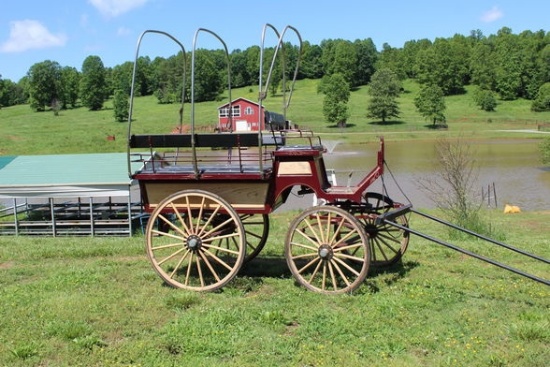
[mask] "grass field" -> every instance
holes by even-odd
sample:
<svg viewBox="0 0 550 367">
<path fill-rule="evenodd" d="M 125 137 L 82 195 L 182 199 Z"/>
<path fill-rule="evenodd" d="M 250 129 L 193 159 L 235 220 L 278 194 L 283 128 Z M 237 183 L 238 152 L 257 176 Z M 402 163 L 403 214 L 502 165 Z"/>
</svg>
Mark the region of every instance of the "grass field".
<svg viewBox="0 0 550 367">
<path fill-rule="evenodd" d="M 140 236 L 127 239 L 87 238 L 0 237 L 0 366 L 367 366 L 508 366 L 545 367 L 550 359 L 549 287 L 414 237 L 401 264 L 382 271 L 373 271 L 354 295 L 328 296 L 310 292 L 295 285 L 282 256 L 283 237 L 292 215 L 273 214 L 270 238 L 263 253 L 253 261 L 221 292 L 204 294 L 172 289 L 163 285 L 147 262 L 143 249 L 144 239 Z M 550 241 L 547 235 L 548 213 L 526 213 L 515 216 L 490 211 L 491 218 L 498 228 L 515 228 L 507 236 L 507 241 L 526 250 L 550 258 Z M 476 241 L 466 241 L 457 243 L 548 279 L 550 272 L 547 265 L 525 260 Z M 445 238 L 446 232 L 418 217 L 413 217 L 411 227 Z"/>
<path fill-rule="evenodd" d="M 272 214 L 270 236 L 265 250 L 220 292 L 203 294 L 169 288 L 163 284 L 145 258 L 143 237 L 121 238 L 0 236 L 0 366 L 316 366 L 505 366 L 546 367 L 550 358 L 550 291 L 549 287 L 413 236 L 403 262 L 385 270 L 372 270 L 364 284 L 353 295 L 331 296 L 310 292 L 296 285 L 283 258 L 283 239 L 296 212 Z M 316 93 L 317 81 L 307 80 L 298 82 L 288 118 L 327 137 L 337 135 L 340 142 L 369 140 L 383 134 L 387 141 L 415 139 L 460 134 L 475 138 L 542 137 L 531 133 L 509 133 L 500 130 L 536 129 L 538 124 L 550 122 L 550 113 L 531 113 L 529 101 L 501 102 L 493 114 L 476 109 L 468 94 L 446 98 L 448 130 L 435 132 L 415 111 L 412 101 L 418 86 L 408 81 L 401 99 L 401 119 L 383 126 L 365 118 L 368 98 L 365 87 L 353 92 L 350 104 L 352 115 L 345 130 L 328 126 L 322 119 L 322 96 Z M 0 155 L 117 152 L 126 151 L 127 123 L 115 123 L 109 101 L 104 110 L 92 113 L 83 108 L 63 111 L 57 117 L 50 111 L 34 114 L 27 105 L 0 109 Z M 483 213 L 507 243 L 550 259 L 549 211 L 504 215 L 500 210 Z M 133 122 L 136 132 L 169 133 L 177 124 L 179 105 L 158 105 L 153 97 L 137 98 Z M 550 280 L 550 267 L 479 241 L 463 239 L 456 244 Z M 219 101 L 197 104 L 197 126 L 215 126 Z M 411 218 L 410 227 L 447 240 L 447 231 L 416 215 Z M 233 91 L 232 96 L 256 100 L 256 88 Z M 279 113 L 281 96 L 267 98 L 266 107 Z M 191 108 L 186 104 L 186 124 Z"/>
</svg>

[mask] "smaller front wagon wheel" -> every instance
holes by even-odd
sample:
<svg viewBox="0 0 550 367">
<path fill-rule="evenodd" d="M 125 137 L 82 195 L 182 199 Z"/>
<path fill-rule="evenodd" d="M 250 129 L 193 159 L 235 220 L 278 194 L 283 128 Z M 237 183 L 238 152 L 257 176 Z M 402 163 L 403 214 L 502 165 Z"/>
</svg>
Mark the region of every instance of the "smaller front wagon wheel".
<svg viewBox="0 0 550 367">
<path fill-rule="evenodd" d="M 367 275 L 370 261 L 370 252 L 369 239 L 363 227 L 353 215 L 337 207 L 327 206 L 317 206 L 306 210 L 293 220 L 288 231 L 285 242 L 285 257 L 290 270 L 297 282 L 310 290 L 328 294 L 349 293 L 357 289 L 362 283 Z"/>
</svg>

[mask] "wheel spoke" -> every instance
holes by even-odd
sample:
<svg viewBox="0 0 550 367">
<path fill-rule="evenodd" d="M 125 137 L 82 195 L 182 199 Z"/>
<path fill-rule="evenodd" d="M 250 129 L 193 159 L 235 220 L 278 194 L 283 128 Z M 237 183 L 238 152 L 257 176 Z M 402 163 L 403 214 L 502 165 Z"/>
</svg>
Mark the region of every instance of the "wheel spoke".
<svg viewBox="0 0 550 367">
<path fill-rule="evenodd" d="M 186 224 L 185 221 L 177 209 L 173 201 L 172 203 L 170 203 L 173 210 L 177 217 L 179 222 L 180 222 L 183 227 L 185 231 L 186 232 L 181 234 L 185 236 L 188 235 L 189 235 L 192 233 L 191 231 Z"/>
<path fill-rule="evenodd" d="M 315 257 L 305 265 L 302 268 L 298 269 L 298 273 L 300 274 L 304 272 L 306 270 L 317 261 L 322 262 L 318 257 Z"/>
<path fill-rule="evenodd" d="M 333 286 L 334 291 L 338 290 L 338 283 L 334 273 L 333 264 L 331 261 L 327 261 L 327 267 L 328 267 L 332 282 Z M 346 282 L 347 284 L 347 281 Z"/>
<path fill-rule="evenodd" d="M 321 283 L 321 288 L 323 291 L 326 290 L 327 271 L 327 262 L 323 261 L 321 261 L 322 265 L 322 270 L 323 268 Z"/>
<path fill-rule="evenodd" d="M 158 218 L 159 218 L 167 224 L 173 229 L 185 237 L 188 235 L 184 232 L 178 227 L 172 223 L 173 222 L 164 217 L 164 215 L 160 214 L 159 213 Z"/>
<path fill-rule="evenodd" d="M 192 252 L 190 252 L 190 256 L 191 255 L 189 260 L 186 274 L 185 278 L 185 282 L 184 285 L 187 286 L 189 285 L 189 281 L 191 277 L 191 271 L 193 263 L 194 253 Z"/>
<path fill-rule="evenodd" d="M 340 220 L 338 224 L 338 226 L 334 231 L 334 233 L 329 243 L 331 245 L 336 243 L 337 242 L 336 240 L 340 234 L 342 227 L 344 223 L 344 220 Z M 333 248 L 336 246 L 332 246 Z"/>
<path fill-rule="evenodd" d="M 359 272 L 354 269 L 347 264 L 343 261 L 340 259 L 335 257 L 333 259 L 348 270 L 354 274 L 354 275 L 359 276 Z"/>
<path fill-rule="evenodd" d="M 339 243 L 346 242 L 347 239 L 351 237 L 351 235 L 356 234 L 358 234 L 357 229 L 353 229 L 353 230 L 347 233 L 344 237 L 339 240 L 337 244 Z M 353 238 L 354 242 L 358 239 L 357 238 Z M 361 237 L 359 236 L 358 236 L 359 238 Z"/>
<path fill-rule="evenodd" d="M 319 260 L 309 279 L 308 283 L 312 283 L 319 270 L 323 262 L 319 259 L 317 260 Z M 313 261 L 316 259 L 312 260 Z"/>
<path fill-rule="evenodd" d="M 167 261 L 173 258 L 182 252 L 186 250 L 185 248 L 182 248 L 177 251 L 176 251 L 170 255 L 161 260 L 162 261 L 157 262 L 158 265 L 161 265 Z"/>
<path fill-rule="evenodd" d="M 312 251 L 316 253 L 318 248 L 319 247 L 314 247 L 304 244 L 297 242 L 292 242 L 292 245 L 301 248 L 306 249 Z"/>
<path fill-rule="evenodd" d="M 174 270 L 170 273 L 169 277 L 173 279 L 176 273 L 185 259 L 190 253 L 188 250 L 181 258 L 178 263 L 174 268 Z"/>
<path fill-rule="evenodd" d="M 238 255 L 240 251 L 236 250 L 231 250 L 231 249 L 213 245 L 208 244 L 208 245 L 203 246 L 209 250 L 211 249 L 216 250 L 222 252 L 229 253 L 234 255 Z"/>
<path fill-rule="evenodd" d="M 195 258 L 197 269 L 201 287 L 203 287 L 205 286 L 204 277 L 202 271 L 202 267 L 200 261 L 200 257 L 196 254 L 195 253 Z"/>
<path fill-rule="evenodd" d="M 201 236 L 206 237 L 210 236 L 213 233 L 218 231 L 225 226 L 230 223 L 233 222 L 233 218 L 230 217 L 222 223 L 211 229 L 208 232 L 204 233 L 204 231 L 201 231 Z M 207 224 L 209 225 L 214 215 L 218 212 L 219 208 L 217 208 L 209 219 Z M 203 229 L 207 227 L 205 226 L 204 226 Z"/>
<path fill-rule="evenodd" d="M 180 242 L 176 243 L 172 243 L 164 245 L 154 246 L 156 247 L 151 247 L 151 250 L 155 251 L 158 250 L 170 248 L 175 247 L 181 247 L 182 245 L 182 243 Z"/>
<path fill-rule="evenodd" d="M 230 265 L 225 262 L 219 257 L 213 253 L 207 250 L 205 250 L 204 253 L 205 256 L 209 256 L 215 261 L 219 264 L 225 267 L 226 269 L 231 270 L 232 268 Z"/>
<path fill-rule="evenodd" d="M 342 270 L 335 261 L 330 264 L 337 270 L 337 271 L 340 277 L 341 277 L 348 287 L 351 285 L 351 284 L 348 278 L 344 273 Z"/>
<path fill-rule="evenodd" d="M 315 242 L 315 239 L 308 235 L 301 229 L 296 229 L 296 233 L 300 234 L 301 235 L 306 239 L 316 246 L 312 249 L 316 250 L 320 245 L 320 243 L 317 239 L 317 242 Z M 303 245 L 303 247 L 306 247 L 306 245 Z M 297 245 L 301 245 L 299 244 L 297 243 Z"/>
<path fill-rule="evenodd" d="M 312 226 L 309 220 L 305 218 L 304 221 L 307 226 L 311 232 L 317 242 L 315 243 L 319 244 L 323 243 L 322 239 L 319 238 L 317 233 L 313 227 Z M 319 222 L 319 215 L 317 214 L 316 216 L 319 228 L 321 228 Z"/>
<path fill-rule="evenodd" d="M 218 282 L 221 280 L 218 275 L 218 274 L 213 267 L 205 254 L 201 252 L 199 252 L 200 255 L 203 261 L 207 266 L 211 273 Z"/>
<path fill-rule="evenodd" d="M 240 235 L 237 233 L 230 233 L 230 234 L 215 236 L 217 237 L 210 237 L 203 240 L 203 242 L 208 243 L 214 241 L 222 240 L 232 238 L 238 237 Z"/>
</svg>

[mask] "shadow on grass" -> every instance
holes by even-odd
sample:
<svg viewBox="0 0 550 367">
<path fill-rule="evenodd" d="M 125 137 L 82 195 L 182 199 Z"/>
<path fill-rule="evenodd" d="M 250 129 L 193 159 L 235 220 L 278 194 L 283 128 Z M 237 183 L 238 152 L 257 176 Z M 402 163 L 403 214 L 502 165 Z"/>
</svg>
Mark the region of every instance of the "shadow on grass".
<svg viewBox="0 0 550 367">
<path fill-rule="evenodd" d="M 293 277 L 287 265 L 286 260 L 282 257 L 258 257 L 243 265 L 238 276 L 233 279 L 230 287 L 241 288 L 245 287 L 250 291 L 254 289 L 258 289 L 263 283 L 263 278 L 292 279 Z M 380 290 L 380 286 L 390 286 L 406 276 L 410 271 L 420 265 L 417 261 L 400 261 L 390 266 L 382 267 L 370 267 L 368 276 L 365 280 L 365 284 L 368 293 L 376 293 Z M 365 293 L 359 290 L 358 294 Z"/>
<path fill-rule="evenodd" d="M 350 123 L 346 123 L 346 126 L 344 127 L 340 126 L 336 124 L 337 125 L 331 125 L 327 127 L 330 129 L 340 129 L 344 131 L 347 129 L 345 128 L 351 128 L 356 126 L 356 124 Z"/>
<path fill-rule="evenodd" d="M 423 126 L 425 127 L 425 128 L 433 130 L 446 130 L 448 129 L 448 125 L 446 124 L 428 124 Z"/>
<path fill-rule="evenodd" d="M 367 123 L 370 125 L 385 126 L 397 125 L 401 125 L 405 124 L 405 122 L 400 120 L 390 120 L 388 121 L 383 122 L 381 121 L 375 121 Z"/>
</svg>

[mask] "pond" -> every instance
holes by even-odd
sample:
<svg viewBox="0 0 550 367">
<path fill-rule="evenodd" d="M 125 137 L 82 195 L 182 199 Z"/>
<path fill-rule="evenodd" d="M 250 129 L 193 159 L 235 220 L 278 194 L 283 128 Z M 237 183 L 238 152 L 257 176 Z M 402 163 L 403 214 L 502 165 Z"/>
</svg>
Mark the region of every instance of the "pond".
<svg viewBox="0 0 550 367">
<path fill-rule="evenodd" d="M 540 161 L 539 140 L 533 139 L 465 140 L 475 160 L 475 166 L 478 172 L 475 184 L 477 200 L 482 200 L 482 194 L 484 190 L 484 205 L 489 204 L 487 193 L 491 188 L 491 206 L 495 207 L 495 192 L 498 208 L 503 208 L 505 204 L 517 205 L 523 210 L 531 211 L 550 210 L 550 167 L 544 167 Z M 408 202 L 407 197 L 416 208 L 433 208 L 434 204 L 426 191 L 421 188 L 419 181 L 435 176 L 438 168 L 434 141 L 415 140 L 403 142 L 386 142 L 386 162 L 395 179 L 395 183 L 387 169 L 384 180 L 390 197 L 397 201 Z M 360 180 L 375 164 L 378 143 L 358 144 L 351 145 L 332 141 L 327 144 L 329 151 L 325 156 L 326 167 L 335 169 L 338 185 L 353 184 Z M 371 187 L 373 191 L 382 191 L 381 181 L 379 180 Z"/>
</svg>

